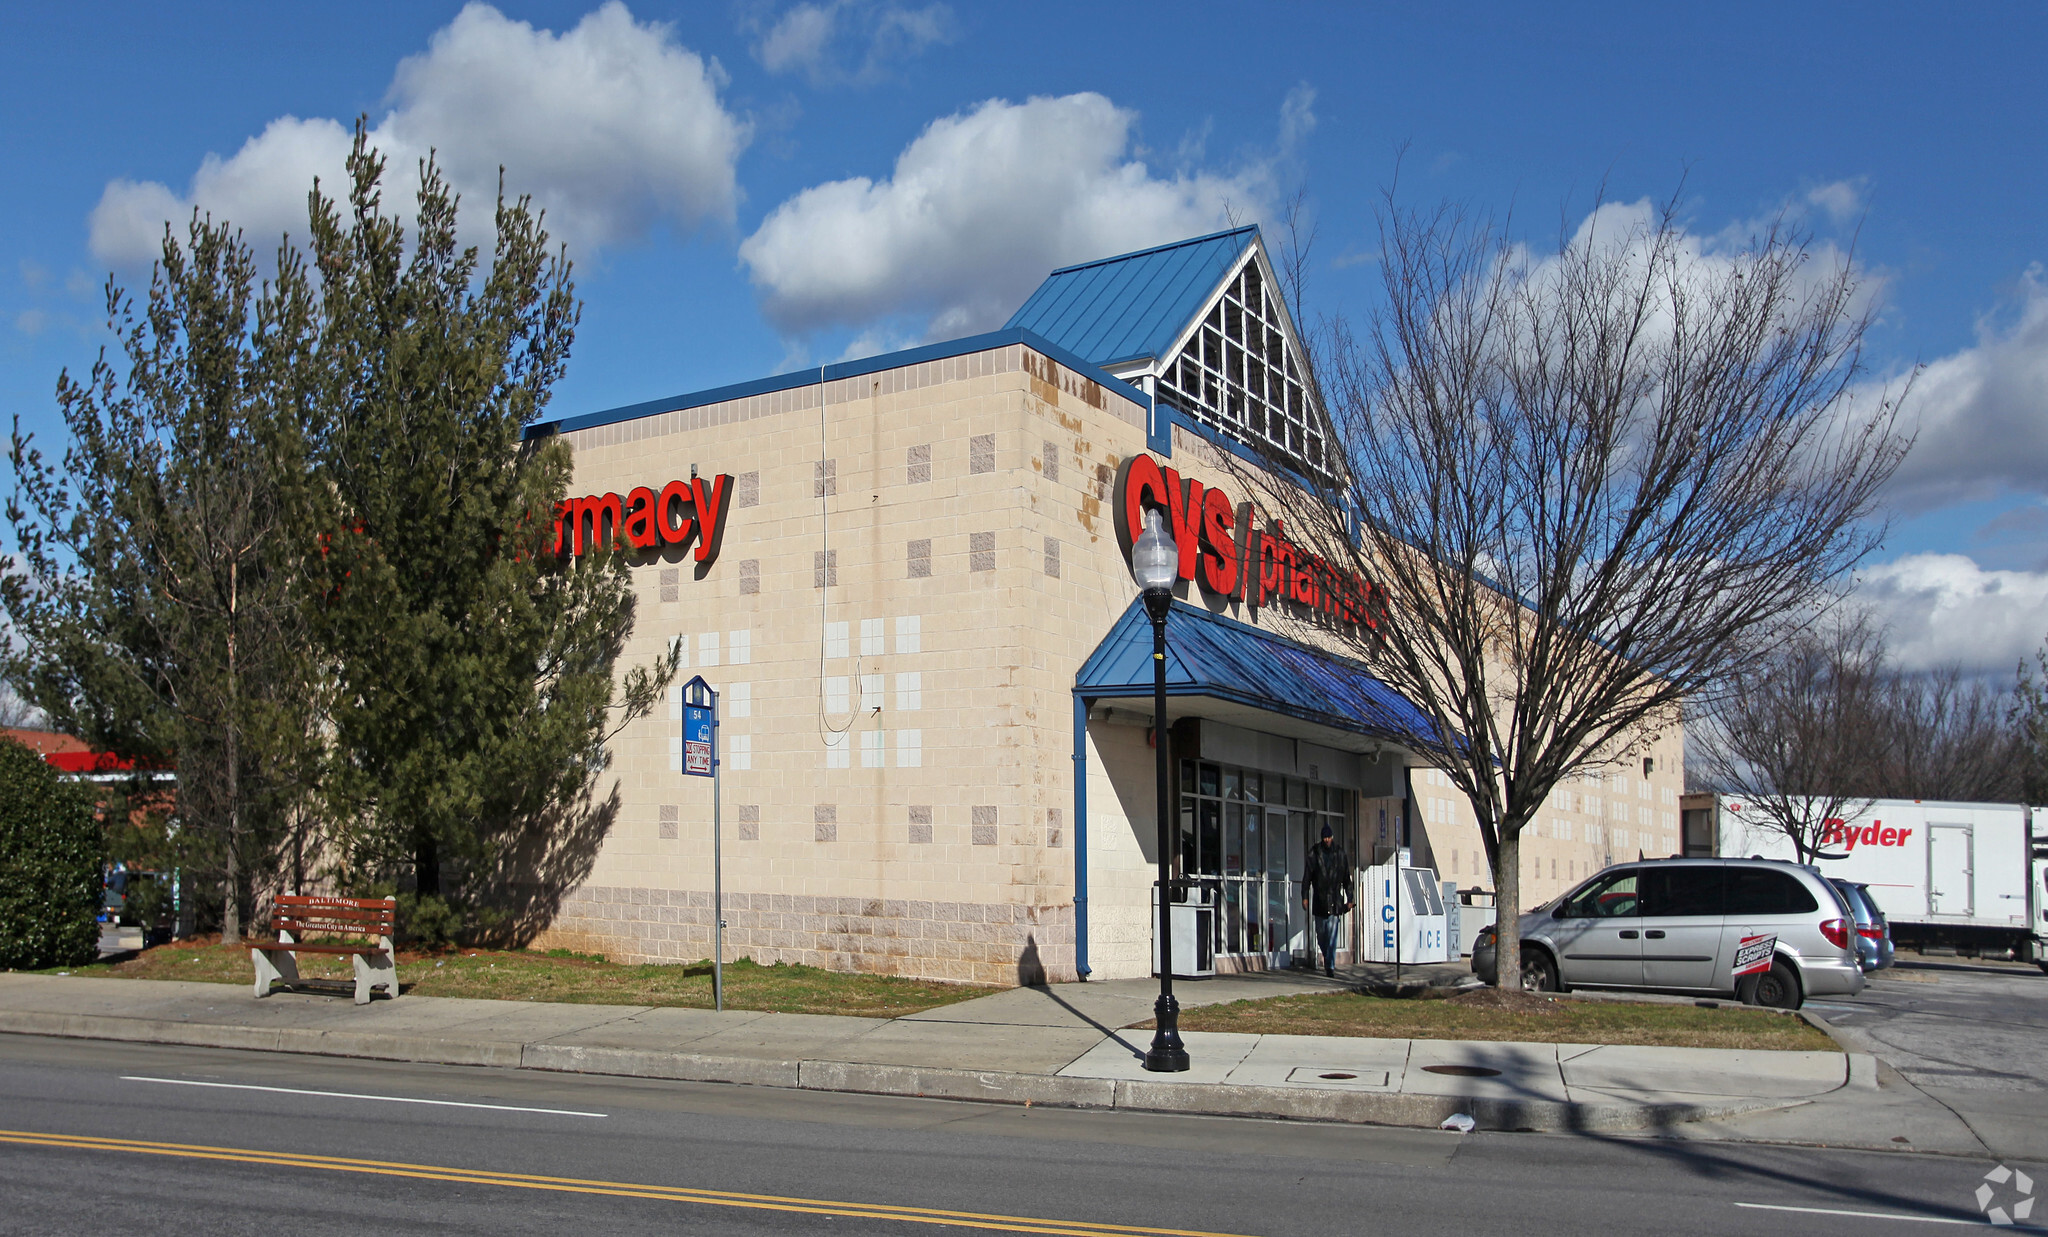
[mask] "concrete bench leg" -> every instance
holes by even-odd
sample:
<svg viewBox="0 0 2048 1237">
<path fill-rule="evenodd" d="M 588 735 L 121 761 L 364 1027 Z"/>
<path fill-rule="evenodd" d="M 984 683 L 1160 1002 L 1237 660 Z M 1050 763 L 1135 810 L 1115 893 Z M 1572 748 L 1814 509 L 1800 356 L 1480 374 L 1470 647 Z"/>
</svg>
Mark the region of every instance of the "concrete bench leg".
<svg viewBox="0 0 2048 1237">
<path fill-rule="evenodd" d="M 358 954 L 353 956 L 355 980 L 355 1003 L 359 1005 L 369 1004 L 373 987 L 383 986 L 392 999 L 397 999 L 401 993 L 395 965 L 395 957 L 389 953 L 370 955 Z"/>
<path fill-rule="evenodd" d="M 254 994 L 258 999 L 268 996 L 273 982 L 280 980 L 290 983 L 297 983 L 300 979 L 294 955 L 288 950 L 252 948 L 250 952 L 255 973 Z"/>
</svg>

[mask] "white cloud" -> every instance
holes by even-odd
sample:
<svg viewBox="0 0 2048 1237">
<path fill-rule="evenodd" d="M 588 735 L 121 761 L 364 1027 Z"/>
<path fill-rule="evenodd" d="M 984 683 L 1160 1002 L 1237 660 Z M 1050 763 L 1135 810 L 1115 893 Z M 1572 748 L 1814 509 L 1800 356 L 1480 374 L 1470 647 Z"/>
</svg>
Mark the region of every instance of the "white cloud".
<svg viewBox="0 0 2048 1237">
<path fill-rule="evenodd" d="M 837 359 L 844 362 L 882 355 L 916 346 L 919 340 L 903 335 L 886 326 L 875 326 L 861 332 L 848 342 Z"/>
<path fill-rule="evenodd" d="M 1673 244 L 1666 254 L 1671 277 L 1700 294 L 1722 287 L 1753 266 L 1760 240 L 1771 232 L 1780 217 L 1736 221 L 1713 233 L 1699 232 L 1674 223 Z M 1624 286 L 1632 289 L 1647 271 L 1660 221 L 1660 206 L 1647 197 L 1633 202 L 1603 201 L 1583 219 L 1565 245 L 1570 256 L 1601 250 L 1620 257 L 1631 272 Z M 1852 258 L 1830 240 L 1810 242 L 1806 260 L 1794 267 L 1786 286 L 1788 301 L 1779 311 L 1786 316 L 1796 315 L 1810 295 L 1829 287 Z M 1534 250 L 1523 250 L 1528 280 L 1540 286 L 1559 280 L 1563 266 L 1563 256 L 1534 257 Z M 1856 269 L 1856 297 L 1848 312 L 1859 313 L 1881 293 L 1884 281 L 1874 272 Z M 1657 315 L 1652 337 L 1659 338 L 1670 329 L 1668 293 L 1653 297 Z"/>
<path fill-rule="evenodd" d="M 1969 557 L 1957 554 L 1915 554 L 1861 571 L 1853 594 L 1887 630 L 1889 651 L 1902 668 L 1914 672 L 1958 663 L 1968 672 L 2002 675 L 2039 648 L 2048 632 L 2048 572 L 1985 570 Z"/>
<path fill-rule="evenodd" d="M 512 193 L 530 192 L 548 212 L 550 231 L 580 250 L 635 237 L 663 217 L 683 226 L 732 219 L 738 195 L 733 163 L 750 138 L 749 125 L 727 111 L 718 97 L 725 80 L 720 67 L 677 43 L 665 25 L 637 23 L 619 0 L 611 0 L 561 35 L 507 18 L 486 3 L 471 3 L 433 37 L 427 50 L 400 62 L 388 93 L 392 107 L 370 134 L 391 165 L 387 201 L 411 191 L 416 161 L 433 148 L 450 179 L 476 209 L 494 198 L 501 163 Z M 259 245 L 287 230 L 304 235 L 306 195 L 315 176 L 338 189 L 351 136 L 335 119 L 276 119 L 229 158 L 208 154 L 182 196 L 159 182 L 110 181 L 90 220 L 94 255 L 113 264 L 143 264 L 156 256 L 166 220 L 182 221 L 194 207 L 238 224 Z"/>
<path fill-rule="evenodd" d="M 756 56 L 770 73 L 803 71 L 816 75 L 825 67 L 830 44 L 834 35 L 839 4 L 798 4 L 783 15 L 756 46 Z"/>
<path fill-rule="evenodd" d="M 1489 273 L 1513 291 L 1512 330 L 1500 337 L 1504 348 L 1548 339 L 1550 347 L 1569 348 L 1562 335 L 1578 315 L 1559 311 L 1560 304 L 1607 302 L 1603 308 L 1617 322 L 1639 313 L 1636 348 L 1651 370 L 1675 346 L 1692 345 L 1727 328 L 1731 315 L 1757 312 L 1753 303 L 1729 296 L 1732 288 L 1772 289 L 1774 323 L 1798 337 L 1813 329 L 1818 316 L 1840 311 L 1852 317 L 1867 311 L 1882 290 L 1882 278 L 1854 265 L 1852 256 L 1828 240 L 1811 240 L 1795 251 L 1786 246 L 1802 242 L 1780 230 L 1776 220 L 1736 222 L 1710 233 L 1685 226 L 1656 201 L 1645 198 L 1631 202 L 1601 201 L 1560 241 L 1557 252 L 1522 241 L 1508 246 Z M 1833 445 L 1841 428 L 1860 425 L 1873 415 L 1877 406 L 1863 396 L 1883 393 L 1875 388 L 1834 404 L 1812 446 Z M 1851 280 L 1846 306 L 1838 303 L 1839 280 Z M 1637 418 L 1653 416 L 1652 401 L 1637 407 Z M 1681 310 L 1689 336 L 1681 341 Z"/>
<path fill-rule="evenodd" d="M 1841 225 L 1859 216 L 1865 210 L 1864 191 L 1866 183 L 1862 178 L 1833 181 L 1813 188 L 1804 195 L 1807 204 L 1824 212 L 1835 225 Z"/>
<path fill-rule="evenodd" d="M 1133 154 L 1135 116 L 1098 93 L 1011 101 L 996 99 L 934 122 L 898 156 L 892 175 L 879 181 L 861 177 L 812 186 L 780 204 L 739 249 L 773 323 L 791 333 L 838 325 L 864 326 L 895 314 L 927 317 L 927 337 L 938 338 L 992 328 L 1007 318 L 1051 268 L 1191 236 L 1225 226 L 1227 206 L 1254 216 L 1272 199 L 1271 165 L 1257 163 L 1227 174 L 1198 171 L 1159 175 Z M 1305 133 L 1308 114 L 1304 99 L 1290 127 Z"/>
<path fill-rule="evenodd" d="M 1316 91 L 1304 81 L 1296 85 L 1283 100 L 1279 138 L 1280 151 L 1285 155 L 1293 155 L 1317 126 L 1317 118 L 1313 110 Z"/>
<path fill-rule="evenodd" d="M 803 73 L 815 87 L 842 82 L 869 83 L 886 76 L 893 62 L 912 58 L 931 46 L 952 40 L 954 25 L 950 7 L 938 2 L 918 8 L 859 0 L 807 0 L 788 9 L 765 30 L 754 47 L 755 58 L 772 74 Z"/>
<path fill-rule="evenodd" d="M 1977 324 L 1978 343 L 1925 365 L 1906 404 L 1907 424 L 1918 436 L 1892 486 L 1892 499 L 1907 510 L 1924 510 L 1956 502 L 1989 498 L 2005 490 L 2048 494 L 2048 282 L 2038 264 L 2022 277 L 2015 314 L 2001 322 L 1988 317 Z"/>
<path fill-rule="evenodd" d="M 110 181 L 90 219 L 90 245 L 96 257 L 117 265 L 144 265 L 159 256 L 166 222 L 177 224 L 179 232 L 195 205 L 217 219 L 233 220 L 259 248 L 288 231 L 303 239 L 307 230 L 307 196 L 317 175 L 331 193 L 340 182 L 351 139 L 349 131 L 333 120 L 287 117 L 274 120 L 229 159 L 207 153 L 183 198 L 159 182 Z"/>
</svg>

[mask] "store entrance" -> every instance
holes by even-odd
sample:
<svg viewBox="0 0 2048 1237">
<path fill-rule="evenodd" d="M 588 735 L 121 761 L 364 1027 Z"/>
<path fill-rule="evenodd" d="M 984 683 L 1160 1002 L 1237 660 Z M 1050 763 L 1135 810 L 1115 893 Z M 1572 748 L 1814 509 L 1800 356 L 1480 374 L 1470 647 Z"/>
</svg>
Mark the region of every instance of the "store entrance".
<svg viewBox="0 0 2048 1237">
<path fill-rule="evenodd" d="M 1216 907 L 1214 949 L 1224 970 L 1284 968 L 1311 950 L 1307 917 L 1301 906 L 1299 880 L 1309 849 L 1326 823 L 1356 862 L 1355 792 L 1340 787 L 1214 762 L 1180 761 L 1181 804 L 1178 875 L 1190 881 L 1195 897 Z M 1351 936 L 1348 923 L 1339 938 L 1348 943 Z"/>
</svg>

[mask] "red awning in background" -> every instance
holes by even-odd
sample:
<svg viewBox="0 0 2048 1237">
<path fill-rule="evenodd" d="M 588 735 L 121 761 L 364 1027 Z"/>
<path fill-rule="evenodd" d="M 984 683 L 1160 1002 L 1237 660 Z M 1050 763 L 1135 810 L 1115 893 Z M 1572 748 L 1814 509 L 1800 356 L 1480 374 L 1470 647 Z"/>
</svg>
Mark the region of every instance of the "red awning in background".
<svg viewBox="0 0 2048 1237">
<path fill-rule="evenodd" d="M 135 761 L 117 757 L 113 753 L 94 751 L 82 740 L 58 732 L 19 728 L 0 729 L 0 736 L 22 743 L 42 756 L 47 763 L 63 772 L 76 775 L 131 773 L 138 769 Z"/>
<path fill-rule="evenodd" d="M 44 755 L 45 762 L 64 772 L 76 774 L 131 772 L 136 768 L 135 761 L 118 758 L 109 752 L 79 751 L 57 752 Z"/>
</svg>

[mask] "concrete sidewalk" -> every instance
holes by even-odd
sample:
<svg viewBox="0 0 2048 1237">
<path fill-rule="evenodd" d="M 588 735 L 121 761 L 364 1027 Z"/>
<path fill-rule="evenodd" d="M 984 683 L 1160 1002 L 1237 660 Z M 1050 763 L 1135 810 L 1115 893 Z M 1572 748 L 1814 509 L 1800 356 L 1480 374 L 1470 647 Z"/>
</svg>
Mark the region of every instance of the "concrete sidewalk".
<svg viewBox="0 0 2048 1237">
<path fill-rule="evenodd" d="M 1183 1075 L 1149 1075 L 1140 1064 L 1149 1033 L 1119 1030 L 1151 1015 L 1151 983 L 1130 981 L 1013 990 L 897 1019 L 599 1005 L 522 1003 L 411 996 L 361 1007 L 326 994 L 280 993 L 258 1001 L 243 986 L 0 973 L 0 1032 L 987 1101 L 1422 1126 L 1465 1112 L 1489 1129 L 1648 1130 L 1800 1104 L 1876 1088 L 1871 1058 L 1830 1052 L 1766 1052 L 1198 1033 L 1185 1036 L 1195 1068 Z M 1207 1003 L 1337 986 L 1317 977 L 1282 974 L 1190 984 L 1189 1003 Z"/>
</svg>

